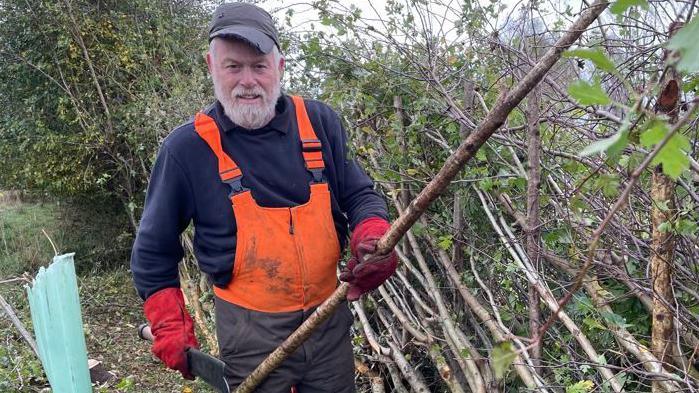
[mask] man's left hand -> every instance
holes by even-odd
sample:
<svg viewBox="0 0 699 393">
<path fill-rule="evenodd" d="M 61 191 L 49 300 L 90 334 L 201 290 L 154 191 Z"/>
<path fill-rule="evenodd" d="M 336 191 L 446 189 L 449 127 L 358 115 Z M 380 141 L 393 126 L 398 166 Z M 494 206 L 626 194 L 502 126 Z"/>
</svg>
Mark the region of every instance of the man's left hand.
<svg viewBox="0 0 699 393">
<path fill-rule="evenodd" d="M 386 220 L 376 217 L 371 217 L 358 224 L 353 231 L 350 246 L 352 256 L 348 262 L 347 267 L 340 273 L 340 280 L 347 282 L 351 285 L 346 297 L 350 301 L 355 301 L 363 294 L 375 289 L 390 277 L 396 270 L 398 258 L 394 250 L 384 255 L 372 255 L 376 250 L 376 246 L 379 240 L 389 229 L 390 225 Z"/>
</svg>

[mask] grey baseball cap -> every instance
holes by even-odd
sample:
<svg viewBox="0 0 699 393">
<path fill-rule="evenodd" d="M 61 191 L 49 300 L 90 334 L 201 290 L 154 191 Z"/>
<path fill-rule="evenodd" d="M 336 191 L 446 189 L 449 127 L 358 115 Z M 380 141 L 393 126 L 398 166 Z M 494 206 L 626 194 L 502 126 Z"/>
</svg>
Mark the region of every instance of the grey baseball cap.
<svg viewBox="0 0 699 393">
<path fill-rule="evenodd" d="M 247 3 L 226 3 L 217 7 L 213 14 L 209 27 L 209 41 L 216 37 L 242 39 L 265 54 L 269 53 L 275 44 L 279 49 L 278 36 L 277 31 L 274 25 L 271 15 L 261 8 L 255 5 Z"/>
</svg>

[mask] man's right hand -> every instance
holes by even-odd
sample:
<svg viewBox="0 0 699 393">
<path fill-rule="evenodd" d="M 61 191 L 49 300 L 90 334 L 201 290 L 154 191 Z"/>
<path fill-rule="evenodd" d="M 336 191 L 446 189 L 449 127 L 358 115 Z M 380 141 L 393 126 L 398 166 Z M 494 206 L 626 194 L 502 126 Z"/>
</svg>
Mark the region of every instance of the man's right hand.
<svg viewBox="0 0 699 393">
<path fill-rule="evenodd" d="M 199 344 L 194 334 L 194 328 L 192 319 L 185 307 L 183 295 L 179 288 L 165 288 L 153 294 L 145 300 L 144 313 L 151 326 L 151 331 L 154 338 L 151 351 L 169 368 L 180 371 L 184 378 L 193 380 L 194 376 L 190 373 L 185 352 L 188 347 L 198 348 Z"/>
</svg>

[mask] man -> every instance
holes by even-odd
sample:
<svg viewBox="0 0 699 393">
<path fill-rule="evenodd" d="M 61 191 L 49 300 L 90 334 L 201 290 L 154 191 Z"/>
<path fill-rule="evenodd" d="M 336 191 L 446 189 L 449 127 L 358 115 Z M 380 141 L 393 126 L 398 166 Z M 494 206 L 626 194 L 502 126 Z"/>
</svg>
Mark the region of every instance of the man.
<svg viewBox="0 0 699 393">
<path fill-rule="evenodd" d="M 138 293 L 145 299 L 144 310 L 155 338 L 152 351 L 169 367 L 191 379 L 184 352 L 187 347 L 197 347 L 192 320 L 185 307 L 179 286 L 177 266 L 184 254 L 178 238 L 191 221 L 195 225 L 194 250 L 201 270 L 210 276 L 214 285 L 217 336 L 228 382 L 234 388 L 332 293 L 337 286 L 336 267 L 349 230 L 353 228 L 350 244 L 352 256 L 340 279 L 350 282 L 349 300 L 356 300 L 362 294 L 379 286 L 396 270 L 397 255 L 372 256 L 377 241 L 389 228 L 385 203 L 373 189 L 372 182 L 354 161 L 347 159 L 346 136 L 337 114 L 323 103 L 280 94 L 280 82 L 285 63 L 279 49 L 277 33 L 269 13 L 251 4 L 236 3 L 219 6 L 211 19 L 207 60 L 217 101 L 186 124 L 175 129 L 163 142 L 151 174 L 144 212 L 133 250 L 131 265 Z M 353 354 L 348 333 L 353 318 L 345 303 L 288 359 L 264 381 L 258 392 L 288 392 L 292 385 L 300 392 L 354 392 Z"/>
</svg>

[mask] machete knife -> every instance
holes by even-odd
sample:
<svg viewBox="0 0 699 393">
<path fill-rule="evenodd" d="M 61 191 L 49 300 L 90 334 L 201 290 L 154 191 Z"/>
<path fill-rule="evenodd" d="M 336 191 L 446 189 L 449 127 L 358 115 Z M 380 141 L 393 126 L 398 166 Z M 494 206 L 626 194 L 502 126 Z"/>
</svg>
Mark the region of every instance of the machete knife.
<svg viewBox="0 0 699 393">
<path fill-rule="evenodd" d="M 230 393 L 230 389 L 224 374 L 225 368 L 225 363 L 221 360 L 199 350 L 194 348 L 187 348 L 186 355 L 190 372 L 193 375 L 200 378 L 206 383 L 222 393 Z M 141 339 L 153 341 L 153 337 L 150 328 L 147 324 L 141 324 L 138 329 L 138 334 Z"/>
<path fill-rule="evenodd" d="M 191 374 L 200 378 L 206 383 L 223 393 L 230 393 L 230 389 L 224 374 L 225 367 L 225 363 L 219 359 L 193 348 L 188 348 L 186 352 L 188 364 Z"/>
</svg>

